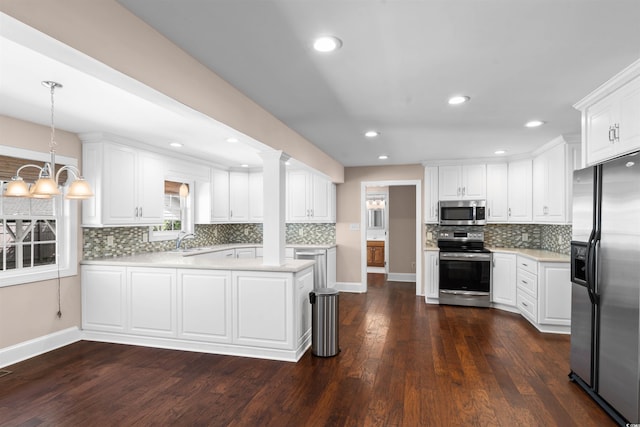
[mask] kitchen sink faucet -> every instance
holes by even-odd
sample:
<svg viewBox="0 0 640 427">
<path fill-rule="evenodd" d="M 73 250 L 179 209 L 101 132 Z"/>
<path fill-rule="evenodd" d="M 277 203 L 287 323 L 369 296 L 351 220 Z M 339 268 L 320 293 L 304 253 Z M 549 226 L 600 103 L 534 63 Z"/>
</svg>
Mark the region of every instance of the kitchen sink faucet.
<svg viewBox="0 0 640 427">
<path fill-rule="evenodd" d="M 192 233 L 184 234 L 182 234 L 186 232 L 182 231 L 181 232 L 180 231 L 176 240 L 176 250 L 179 250 L 182 242 L 184 239 L 190 236 L 195 238 L 195 235 Z"/>
</svg>

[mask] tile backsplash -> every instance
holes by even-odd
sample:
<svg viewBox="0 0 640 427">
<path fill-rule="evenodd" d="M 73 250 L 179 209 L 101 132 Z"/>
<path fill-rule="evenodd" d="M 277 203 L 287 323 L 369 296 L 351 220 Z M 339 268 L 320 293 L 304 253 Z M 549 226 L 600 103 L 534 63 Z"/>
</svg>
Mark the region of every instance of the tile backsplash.
<svg viewBox="0 0 640 427">
<path fill-rule="evenodd" d="M 571 225 L 520 224 L 490 224 L 482 227 L 442 227 L 442 229 L 467 231 L 481 228 L 485 235 L 485 245 L 495 247 L 502 247 L 536 249 L 542 249 L 565 254 L 570 254 Z M 441 227 L 434 224 L 426 224 L 426 237 L 425 244 L 428 246 L 437 246 L 437 235 Z M 526 233 L 526 240 L 523 238 Z"/>
<path fill-rule="evenodd" d="M 149 227 L 110 227 L 106 228 L 83 228 L 83 259 L 123 256 L 149 252 L 159 252 L 169 250 L 175 247 L 175 240 L 169 240 L 152 242 L 144 241 L 149 232 Z M 208 224 L 195 226 L 195 238 L 183 241 L 183 247 L 201 247 L 222 244 L 245 243 L 262 243 L 262 237 L 263 231 L 261 223 L 252 223 L 248 224 Z M 287 223 L 286 228 L 286 243 L 291 244 L 335 244 L 335 224 L 331 223 L 307 224 Z M 111 237 L 114 244 L 108 244 Z"/>
</svg>

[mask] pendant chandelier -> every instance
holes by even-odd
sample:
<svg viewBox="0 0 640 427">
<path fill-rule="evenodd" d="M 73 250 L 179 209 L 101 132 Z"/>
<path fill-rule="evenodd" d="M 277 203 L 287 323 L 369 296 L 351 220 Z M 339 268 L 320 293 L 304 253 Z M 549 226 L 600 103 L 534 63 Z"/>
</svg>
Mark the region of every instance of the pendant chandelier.
<svg viewBox="0 0 640 427">
<path fill-rule="evenodd" d="M 4 196 L 17 197 L 50 198 L 61 194 L 58 182 L 60 176 L 63 171 L 67 171 L 70 176 L 74 179 L 69 186 L 66 192 L 65 198 L 70 199 L 87 199 L 94 195 L 88 182 L 82 176 L 78 168 L 71 165 L 62 166 L 56 174 L 55 167 L 55 149 L 57 144 L 55 140 L 54 109 L 54 90 L 64 87 L 60 84 L 52 81 L 43 81 L 42 85 L 50 89 L 51 103 L 51 135 L 49 146 L 50 161 L 45 163 L 42 167 L 32 164 L 27 164 L 22 166 L 17 170 L 16 174 L 7 185 Z M 20 172 L 26 168 L 35 168 L 39 170 L 38 178 L 36 182 L 30 186 L 20 177 Z"/>
</svg>

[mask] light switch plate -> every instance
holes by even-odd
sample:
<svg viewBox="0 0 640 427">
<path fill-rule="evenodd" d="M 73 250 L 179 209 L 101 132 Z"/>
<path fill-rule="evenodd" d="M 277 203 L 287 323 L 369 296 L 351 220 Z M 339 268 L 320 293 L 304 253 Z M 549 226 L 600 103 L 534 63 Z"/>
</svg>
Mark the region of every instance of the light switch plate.
<svg viewBox="0 0 640 427">
<path fill-rule="evenodd" d="M 107 245 L 109 246 L 113 246 L 114 244 L 114 237 L 112 236 L 107 236 Z"/>
<path fill-rule="evenodd" d="M 528 233 L 522 233 L 522 240 L 523 242 L 527 242 L 528 240 Z"/>
</svg>

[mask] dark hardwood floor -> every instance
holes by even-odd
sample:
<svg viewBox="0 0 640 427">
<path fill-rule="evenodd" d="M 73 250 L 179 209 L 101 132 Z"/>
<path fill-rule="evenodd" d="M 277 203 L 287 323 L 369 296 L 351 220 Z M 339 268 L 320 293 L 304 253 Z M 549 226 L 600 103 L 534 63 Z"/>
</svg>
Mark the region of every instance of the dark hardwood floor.
<svg viewBox="0 0 640 427">
<path fill-rule="evenodd" d="M 14 373 L 0 378 L 0 426 L 124 426 L 135 425 L 292 426 L 461 426 L 607 426 L 615 423 L 574 384 L 568 381 L 569 336 L 541 334 L 518 315 L 497 310 L 427 305 L 416 296 L 413 284 L 385 282 L 382 275 L 369 275 L 368 294 L 340 294 L 340 344 L 342 351 L 336 358 L 316 358 L 308 351 L 298 364 L 82 341 L 6 368 Z"/>
</svg>

